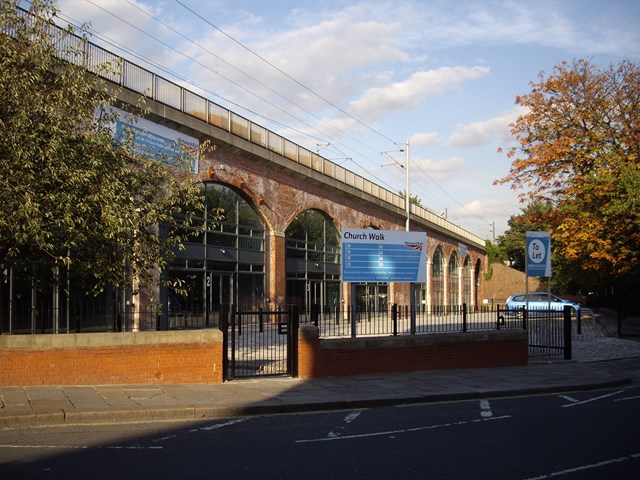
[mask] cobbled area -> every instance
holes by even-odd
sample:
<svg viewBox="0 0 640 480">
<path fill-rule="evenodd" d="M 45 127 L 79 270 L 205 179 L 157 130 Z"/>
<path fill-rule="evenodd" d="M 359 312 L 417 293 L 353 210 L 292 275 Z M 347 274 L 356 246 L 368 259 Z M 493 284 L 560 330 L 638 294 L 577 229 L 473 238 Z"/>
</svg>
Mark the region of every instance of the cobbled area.
<svg viewBox="0 0 640 480">
<path fill-rule="evenodd" d="M 579 362 L 591 362 L 640 357 L 640 337 L 633 337 L 617 338 L 617 319 L 606 312 L 595 314 L 595 323 L 590 316 L 582 320 L 582 334 L 577 334 L 575 326 L 572 338 L 572 358 Z"/>
</svg>

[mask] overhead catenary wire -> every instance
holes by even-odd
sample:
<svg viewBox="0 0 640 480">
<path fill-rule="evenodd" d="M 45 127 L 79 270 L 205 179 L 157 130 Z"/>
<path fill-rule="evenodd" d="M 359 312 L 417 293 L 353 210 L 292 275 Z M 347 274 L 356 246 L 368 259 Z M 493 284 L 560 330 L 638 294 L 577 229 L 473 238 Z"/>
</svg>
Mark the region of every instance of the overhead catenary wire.
<svg viewBox="0 0 640 480">
<path fill-rule="evenodd" d="M 383 133 L 363 122 L 315 91 L 306 85 L 290 75 L 264 57 L 217 26 L 180 0 L 173 0 L 177 3 L 210 26 L 241 47 L 310 93 L 367 129 L 394 144 L 398 143 Z M 433 179 L 418 165 L 419 170 L 424 174 L 442 191 L 451 199 L 471 215 L 485 222 L 489 220 L 480 217 L 469 210 L 451 195 L 438 183 Z"/>
<path fill-rule="evenodd" d="M 217 26 L 190 7 L 186 5 L 180 0 L 173 0 L 207 24 L 244 49 L 310 93 L 364 127 L 388 141 L 395 144 L 397 143 L 389 137 L 353 116 L 346 111 L 298 80 L 287 73 L 264 57 Z M 485 219 L 480 218 L 468 209 L 447 192 L 420 167 L 418 166 L 420 171 L 424 174 L 441 190 L 450 198 L 454 201 L 470 214 L 484 221 Z"/>
<path fill-rule="evenodd" d="M 312 129 L 316 130 L 318 129 L 304 120 L 294 116 L 291 112 L 285 110 L 240 84 L 228 78 L 194 58 L 187 55 L 182 51 L 176 48 L 164 41 L 154 36 L 121 17 L 90 0 L 85 0 L 89 3 L 134 29 L 181 55 L 224 79 L 239 88 L 289 116 L 303 123 Z M 229 103 L 268 120 L 280 126 L 289 131 L 294 132 L 304 137 L 310 137 L 317 141 L 324 140 L 307 133 L 286 125 L 276 120 L 242 106 L 236 102 L 226 99 L 225 100 Z M 171 74 L 196 87 L 219 98 L 224 98 L 219 95 L 214 93 L 171 71 Z M 367 172 L 392 191 L 394 189 L 382 179 L 378 178 L 357 162 L 350 157 L 355 165 L 359 167 L 363 172 Z M 335 143 L 342 143 L 332 137 L 328 137 Z M 124 49 L 127 53 L 131 53 L 129 49 Z M 326 136 L 326 132 L 318 131 L 322 134 Z M 162 70 L 170 72 L 167 68 Z M 164 25 L 167 26 L 164 22 L 159 22 Z M 350 147 L 343 145 L 346 149 Z M 354 138 L 354 140 L 359 142 L 359 140 Z M 363 146 L 367 145 L 361 142 Z M 152 64 L 157 65 L 154 61 Z M 153 16 L 154 20 L 158 20 Z M 181 34 L 184 38 L 188 38 Z"/>
<path fill-rule="evenodd" d="M 354 155 L 345 153 L 344 149 L 351 151 L 357 156 L 363 156 L 360 152 L 328 135 L 303 119 L 282 108 L 236 81 L 227 77 L 198 60 L 188 55 L 183 51 L 154 36 L 110 11 L 90 0 L 86 1 L 109 14 L 169 49 L 177 52 L 195 64 L 212 72 L 231 84 L 293 119 L 318 132 L 321 136 L 311 135 L 309 131 L 303 131 L 289 126 L 282 122 L 239 104 L 239 103 L 214 92 L 129 49 L 119 44 L 118 48 L 155 66 L 189 84 L 225 102 L 266 120 L 271 123 L 302 137 L 313 139 L 314 146 L 317 142 L 327 142 L 331 149 L 337 151 L 343 160 L 350 161 L 369 176 L 374 178 L 381 184 L 394 191 L 387 181 L 379 178 L 368 168 L 361 165 L 354 159 Z M 125 2 L 143 12 L 164 27 L 169 29 L 184 39 L 246 77 L 297 108 L 371 150 L 379 154 L 380 152 L 332 124 L 328 123 L 295 102 L 289 99 L 253 76 L 244 72 L 163 21 L 138 7 L 128 0 Z M 178 4 L 256 57 L 304 89 L 351 119 L 387 141 L 395 143 L 386 135 L 356 118 L 261 56 L 222 30 L 179 0 L 175 0 Z M 488 222 L 470 211 L 450 194 L 419 165 L 415 164 L 418 170 L 449 198 L 464 209 L 469 215 L 478 218 L 485 223 Z M 415 188 L 411 193 L 417 192 L 430 198 L 432 202 L 443 206 L 446 211 L 447 207 L 440 198 L 429 193 L 425 194 L 423 189 Z M 403 181 L 393 172 L 388 171 L 385 175 L 395 178 L 399 182 Z M 103 41 L 113 44 L 117 43 L 103 36 Z M 369 161 L 370 157 L 362 157 Z"/>
</svg>

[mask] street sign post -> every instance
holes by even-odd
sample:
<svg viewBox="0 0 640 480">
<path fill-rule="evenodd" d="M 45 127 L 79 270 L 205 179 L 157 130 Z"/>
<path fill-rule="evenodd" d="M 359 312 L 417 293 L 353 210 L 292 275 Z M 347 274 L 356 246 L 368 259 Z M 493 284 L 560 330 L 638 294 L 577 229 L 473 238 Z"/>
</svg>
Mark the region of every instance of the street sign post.
<svg viewBox="0 0 640 480">
<path fill-rule="evenodd" d="M 551 277 L 551 248 L 550 233 L 546 232 L 526 231 L 526 268 L 528 276 L 537 277 Z"/>
<path fill-rule="evenodd" d="M 526 299 L 526 309 L 528 312 L 529 306 L 529 285 L 528 280 L 529 276 L 536 277 L 551 277 L 551 246 L 550 233 L 542 231 L 526 231 L 526 261 L 525 265 Z M 547 293 L 549 301 L 551 297 L 550 280 L 547 285 Z"/>
</svg>

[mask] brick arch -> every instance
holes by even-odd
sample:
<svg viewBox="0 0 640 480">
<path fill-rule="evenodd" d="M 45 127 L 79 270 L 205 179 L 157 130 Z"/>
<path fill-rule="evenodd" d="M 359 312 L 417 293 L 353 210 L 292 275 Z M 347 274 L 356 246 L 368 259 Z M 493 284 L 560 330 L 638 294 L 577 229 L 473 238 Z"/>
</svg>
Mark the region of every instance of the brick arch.
<svg viewBox="0 0 640 480">
<path fill-rule="evenodd" d="M 285 222 L 285 229 L 302 214 L 307 211 L 314 211 L 318 212 L 324 216 L 338 232 L 339 228 L 336 224 L 335 220 L 325 209 L 318 205 L 315 206 L 311 205 L 308 206 L 302 206 L 293 211 L 287 218 Z"/>
<path fill-rule="evenodd" d="M 374 224 L 372 221 L 361 226 L 360 228 L 365 229 L 369 229 L 367 228 L 378 230 L 382 230 L 383 228 L 378 224 Z"/>
<path fill-rule="evenodd" d="M 273 227 L 268 216 L 265 215 L 265 211 L 260 208 L 260 194 L 255 195 L 255 192 L 251 192 L 245 185 L 241 185 L 215 180 L 208 179 L 203 181 L 202 183 L 210 183 L 225 186 L 236 193 L 247 202 L 247 203 L 256 213 L 264 224 L 266 231 L 271 231 Z"/>
</svg>

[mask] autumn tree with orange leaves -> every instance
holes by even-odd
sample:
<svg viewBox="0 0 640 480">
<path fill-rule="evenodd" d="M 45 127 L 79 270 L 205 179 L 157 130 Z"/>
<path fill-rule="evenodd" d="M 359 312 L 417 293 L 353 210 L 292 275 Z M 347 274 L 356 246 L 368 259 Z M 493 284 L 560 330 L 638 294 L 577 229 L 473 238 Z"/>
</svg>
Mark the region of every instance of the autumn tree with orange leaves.
<svg viewBox="0 0 640 480">
<path fill-rule="evenodd" d="M 564 264 L 573 264 L 572 271 L 581 271 L 590 278 L 607 281 L 640 279 L 640 66 L 627 60 L 602 69 L 584 58 L 557 65 L 550 76 L 542 72 L 537 83 L 531 82 L 532 92 L 516 97 L 516 104 L 526 110 L 510 127 L 517 144 L 506 153 L 512 162 L 509 174 L 494 183 L 511 185 L 512 189 L 521 190 L 521 200 L 526 203 L 543 201 L 551 204 L 545 223 L 550 226 L 554 251 L 561 256 Z"/>
</svg>

